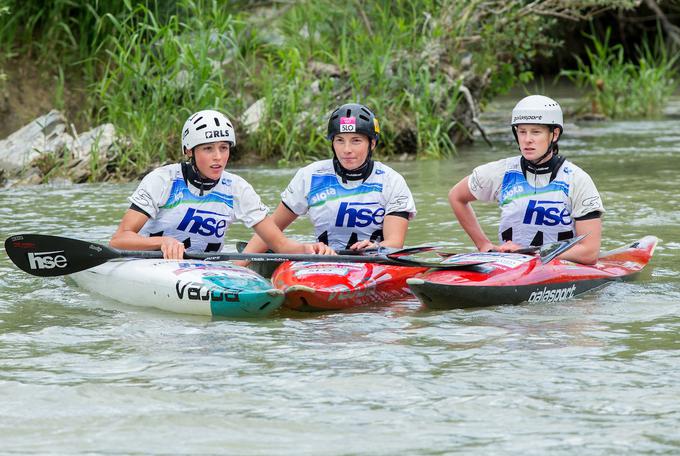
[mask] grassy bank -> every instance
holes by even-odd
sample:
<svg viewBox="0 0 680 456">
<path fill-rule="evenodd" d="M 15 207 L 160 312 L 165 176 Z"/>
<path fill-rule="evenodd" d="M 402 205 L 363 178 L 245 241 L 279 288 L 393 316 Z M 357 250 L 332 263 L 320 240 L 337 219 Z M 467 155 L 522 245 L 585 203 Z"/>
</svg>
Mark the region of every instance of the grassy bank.
<svg viewBox="0 0 680 456">
<path fill-rule="evenodd" d="M 532 79 L 531 63 L 538 55 L 548 58 L 561 44 L 552 32 L 559 24 L 559 15 L 584 14 L 606 5 L 622 8 L 633 6 L 636 2 L 594 0 L 534 3 L 525 1 L 379 0 L 374 2 L 313 0 L 286 3 L 238 1 L 171 1 L 55 0 L 48 2 L 0 0 L 9 12 L 0 29 L 1 64 L 8 65 L 19 56 L 30 56 L 42 67 L 51 68 L 54 82 L 53 95 L 56 107 L 67 98 L 70 80 L 78 80 L 85 91 L 78 115 L 83 123 L 112 122 L 129 141 L 115 156 L 110 167 L 119 177 L 134 176 L 154 165 L 180 159 L 179 128 L 191 111 L 210 107 L 220 109 L 235 120 L 239 141 L 236 156 L 294 162 L 329 156 L 324 135 L 326 116 L 335 105 L 356 100 L 371 106 L 382 122 L 381 155 L 409 153 L 423 158 L 454 155 L 456 144 L 470 137 L 473 107 L 459 93 L 464 84 L 479 105 L 517 84 Z M 260 121 L 247 124 L 243 115 L 259 99 Z M 100 179 L 105 170 L 94 170 L 92 180 Z"/>
</svg>

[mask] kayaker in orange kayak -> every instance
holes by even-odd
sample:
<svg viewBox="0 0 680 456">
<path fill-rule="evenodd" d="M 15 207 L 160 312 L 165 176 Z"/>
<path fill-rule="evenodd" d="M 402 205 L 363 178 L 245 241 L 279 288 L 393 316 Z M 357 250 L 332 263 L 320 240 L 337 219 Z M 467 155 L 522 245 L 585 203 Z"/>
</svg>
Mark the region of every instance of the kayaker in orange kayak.
<svg viewBox="0 0 680 456">
<path fill-rule="evenodd" d="M 351 249 L 358 250 L 379 246 L 397 248 L 403 247 L 409 222 L 416 214 L 415 202 L 403 176 L 381 162 L 372 160 L 372 154 L 378 143 L 380 132 L 378 120 L 370 109 L 361 104 L 345 104 L 333 111 L 328 122 L 328 137 L 334 158 L 315 162 L 299 170 L 281 195 L 282 199 L 272 216 L 277 226 L 283 230 L 299 216 L 308 215 L 314 227 L 317 240 L 335 249 Z M 261 252 L 267 248 L 257 234 L 250 241 L 244 252 Z"/>
<path fill-rule="evenodd" d="M 182 148 L 189 161 L 163 166 L 151 172 L 144 178 L 130 198 L 131 205 L 124 215 L 117 230 L 111 238 L 110 245 L 115 248 L 137 250 L 161 250 L 166 259 L 182 259 L 185 251 L 194 252 L 216 252 L 221 250 L 228 227 L 237 220 L 252 228 L 267 244 L 270 248 L 279 253 L 311 253 L 330 254 L 335 253 L 323 243 L 303 244 L 287 238 L 268 215 L 268 210 L 250 184 L 240 177 L 225 170 L 232 149 L 236 144 L 234 129 L 229 119 L 222 113 L 212 110 L 202 110 L 190 116 L 182 128 Z"/>
<path fill-rule="evenodd" d="M 506 252 L 529 246 L 535 246 L 571 238 L 583 234 L 588 234 L 583 240 L 562 254 L 561 258 L 585 264 L 596 263 L 600 249 L 602 223 L 601 218 L 605 211 L 600 195 L 589 175 L 559 153 L 558 142 L 564 130 L 562 109 L 555 100 L 542 95 L 533 95 L 524 98 L 517 103 L 512 112 L 511 128 L 522 155 L 496 161 L 479 166 L 469 175 L 456 184 L 449 192 L 449 202 L 460 224 L 480 251 L 496 250 Z M 501 210 L 501 219 L 498 233 L 500 245 L 492 243 L 482 229 L 470 204 L 474 200 L 497 201 Z"/>
</svg>

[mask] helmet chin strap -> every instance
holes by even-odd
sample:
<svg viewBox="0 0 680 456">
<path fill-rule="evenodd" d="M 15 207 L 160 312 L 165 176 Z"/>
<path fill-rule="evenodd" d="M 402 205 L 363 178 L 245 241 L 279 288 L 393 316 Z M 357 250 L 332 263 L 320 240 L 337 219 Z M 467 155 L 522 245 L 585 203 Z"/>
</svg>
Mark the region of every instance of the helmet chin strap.
<svg viewBox="0 0 680 456">
<path fill-rule="evenodd" d="M 542 156 L 537 159 L 533 160 L 526 160 L 534 166 L 537 167 L 540 165 L 543 160 L 549 156 L 553 155 L 555 151 L 555 143 L 551 142 L 546 151 Z"/>
<path fill-rule="evenodd" d="M 372 157 L 371 143 L 369 141 L 367 158 L 362 165 L 357 168 L 352 170 L 348 170 L 342 166 L 331 143 L 331 147 L 333 152 L 333 164 L 336 174 L 342 178 L 343 183 L 347 183 L 348 181 L 365 180 L 369 177 L 372 172 L 374 164 Z"/>
<path fill-rule="evenodd" d="M 558 171 L 564 162 L 566 157 L 559 155 L 559 148 L 556 141 L 551 141 L 546 151 L 542 156 L 535 160 L 530 161 L 522 156 L 521 159 L 521 167 L 525 178 L 527 178 L 527 172 L 532 173 L 536 177 L 537 175 L 550 173 L 550 181 L 554 180 Z M 544 161 L 549 155 L 550 159 Z M 551 128 L 551 133 L 554 131 Z"/>
<path fill-rule="evenodd" d="M 214 180 L 203 176 L 198 169 L 193 153 L 190 158 L 189 162 L 182 162 L 182 171 L 185 181 L 192 184 L 195 187 L 200 189 L 200 196 L 203 196 L 204 191 L 210 191 L 216 186 L 219 181 L 219 179 Z"/>
</svg>

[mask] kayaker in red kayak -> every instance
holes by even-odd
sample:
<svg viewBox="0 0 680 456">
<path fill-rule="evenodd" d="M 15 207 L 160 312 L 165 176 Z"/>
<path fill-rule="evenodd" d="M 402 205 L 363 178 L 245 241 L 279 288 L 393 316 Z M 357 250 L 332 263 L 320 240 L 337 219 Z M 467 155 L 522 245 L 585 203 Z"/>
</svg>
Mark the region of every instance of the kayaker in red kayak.
<svg viewBox="0 0 680 456">
<path fill-rule="evenodd" d="M 532 95 L 520 100 L 513 109 L 511 127 L 522 155 L 496 161 L 479 166 L 454 186 L 449 193 L 449 202 L 460 224 L 480 251 L 496 250 L 506 252 L 529 246 L 535 246 L 571 238 L 577 235 L 588 234 L 583 240 L 561 255 L 560 258 L 586 264 L 595 264 L 599 254 L 601 238 L 601 218 L 605 210 L 600 196 L 590 176 L 580 168 L 559 154 L 558 141 L 563 132 L 563 115 L 560 105 L 553 99 L 539 95 Z M 474 200 L 498 202 L 501 212 L 499 231 L 499 246 L 492 243 L 484 233 L 470 204 Z"/>
<path fill-rule="evenodd" d="M 130 198 L 131 205 L 124 215 L 117 230 L 111 238 L 110 245 L 117 248 L 136 250 L 161 250 L 166 259 L 181 259 L 185 251 L 194 252 L 216 252 L 222 249 L 227 228 L 237 220 L 252 228 L 275 251 L 281 253 L 309 253 L 332 254 L 332 249 L 322 243 L 303 244 L 287 238 L 268 215 L 268 208 L 263 204 L 251 185 L 242 178 L 225 170 L 232 148 L 236 143 L 234 129 L 229 119 L 222 113 L 212 110 L 202 110 L 190 116 L 182 128 L 182 148 L 190 161 L 163 166 L 151 172 L 144 178 Z"/>
<path fill-rule="evenodd" d="M 334 158 L 315 162 L 299 170 L 281 195 L 282 199 L 272 217 L 277 226 L 283 230 L 298 217 L 306 214 L 310 217 L 318 240 L 334 249 L 353 249 L 358 250 L 380 246 L 396 248 L 403 247 L 409 222 L 416 214 L 415 202 L 403 177 L 391 168 L 382 163 L 372 159 L 372 154 L 378 143 L 380 131 L 378 120 L 370 109 L 361 104 L 345 104 L 333 111 L 328 122 L 328 137 Z M 244 252 L 260 252 L 267 249 L 257 234 L 250 241 Z"/>
</svg>

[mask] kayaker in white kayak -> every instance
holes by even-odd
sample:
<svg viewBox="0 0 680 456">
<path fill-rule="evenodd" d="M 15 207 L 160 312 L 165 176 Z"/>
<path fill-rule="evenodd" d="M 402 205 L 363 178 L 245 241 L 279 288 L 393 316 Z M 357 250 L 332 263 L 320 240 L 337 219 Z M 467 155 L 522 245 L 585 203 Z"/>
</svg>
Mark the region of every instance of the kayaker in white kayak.
<svg viewBox="0 0 680 456">
<path fill-rule="evenodd" d="M 124 215 L 110 242 L 111 247 L 135 250 L 161 250 L 166 259 L 181 259 L 185 251 L 194 252 L 216 252 L 221 250 L 228 227 L 235 221 L 240 221 L 248 227 L 252 227 L 271 249 L 280 253 L 307 253 L 334 254 L 331 248 L 322 243 L 303 244 L 287 238 L 268 215 L 268 210 L 250 184 L 240 177 L 225 170 L 232 149 L 236 144 L 234 128 L 228 118 L 222 113 L 212 110 L 202 110 L 189 117 L 182 129 L 182 148 L 190 161 L 163 166 L 146 175 L 130 198 L 131 205 Z"/>
<path fill-rule="evenodd" d="M 600 248 L 602 223 L 601 218 L 605 211 L 601 198 L 590 176 L 580 168 L 559 154 L 558 141 L 563 132 L 563 115 L 560 105 L 554 100 L 546 96 L 532 95 L 520 100 L 513 109 L 511 127 L 522 155 L 496 161 L 479 166 L 469 175 L 456 184 L 449 192 L 449 202 L 460 224 L 480 251 L 496 250 L 506 252 L 529 246 L 537 246 L 587 233 L 585 238 L 559 257 L 565 259 L 586 264 L 594 264 L 597 260 Z M 474 200 L 497 201 L 502 212 L 498 234 L 500 245 L 493 244 L 483 231 L 470 204 Z"/>
<path fill-rule="evenodd" d="M 378 120 L 370 109 L 360 104 L 345 104 L 333 111 L 328 122 L 327 137 L 331 142 L 333 158 L 315 162 L 299 170 L 281 195 L 282 199 L 272 216 L 278 227 L 284 230 L 298 217 L 307 214 L 314 226 L 317 240 L 337 250 L 342 249 L 358 250 L 379 247 L 403 248 L 409 222 L 416 214 L 415 202 L 403 176 L 381 162 L 372 160 L 372 154 L 378 143 L 380 132 Z M 260 252 L 267 249 L 257 234 L 250 241 L 244 252 Z"/>
</svg>

